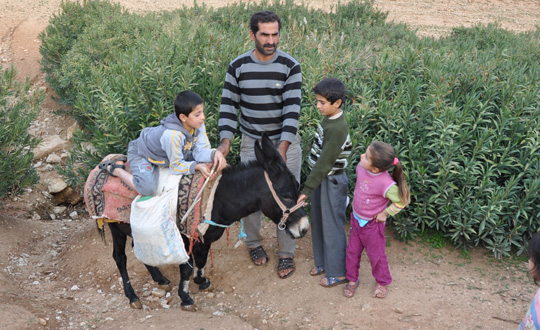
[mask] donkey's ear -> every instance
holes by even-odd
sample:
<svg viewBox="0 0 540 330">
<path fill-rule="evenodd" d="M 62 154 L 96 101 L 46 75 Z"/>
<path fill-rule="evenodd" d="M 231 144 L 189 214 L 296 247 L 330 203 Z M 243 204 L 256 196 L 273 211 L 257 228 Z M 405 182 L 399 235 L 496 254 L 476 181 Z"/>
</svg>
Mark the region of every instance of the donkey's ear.
<svg viewBox="0 0 540 330">
<path fill-rule="evenodd" d="M 270 173 L 276 172 L 280 172 L 287 168 L 286 164 L 281 156 L 268 136 L 264 132 L 262 136 L 261 142 L 257 141 L 255 147 L 255 154 L 258 161 L 260 163 L 264 170 Z"/>
</svg>

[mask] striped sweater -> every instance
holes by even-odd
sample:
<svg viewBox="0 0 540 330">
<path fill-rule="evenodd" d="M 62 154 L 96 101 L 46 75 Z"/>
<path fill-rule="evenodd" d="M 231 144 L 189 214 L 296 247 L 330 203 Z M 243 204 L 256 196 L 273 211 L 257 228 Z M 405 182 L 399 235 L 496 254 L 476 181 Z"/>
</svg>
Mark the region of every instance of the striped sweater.
<svg viewBox="0 0 540 330">
<path fill-rule="evenodd" d="M 230 63 L 226 74 L 222 96 L 218 124 L 221 139 L 232 139 L 239 123 L 241 132 L 257 139 L 265 131 L 271 139 L 278 139 L 292 142 L 297 132 L 300 109 L 302 76 L 300 64 L 291 55 L 277 49 L 275 56 L 269 61 L 260 61 L 253 56 L 253 51 L 246 52 L 235 59 Z M 238 119 L 238 109 L 242 115 Z"/>
</svg>

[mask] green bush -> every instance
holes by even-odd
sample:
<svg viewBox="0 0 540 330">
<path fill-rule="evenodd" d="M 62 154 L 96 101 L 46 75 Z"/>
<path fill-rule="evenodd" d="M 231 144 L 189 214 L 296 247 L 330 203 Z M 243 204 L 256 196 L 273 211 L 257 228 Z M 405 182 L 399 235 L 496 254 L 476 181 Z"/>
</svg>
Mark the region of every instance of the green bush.
<svg viewBox="0 0 540 330">
<path fill-rule="evenodd" d="M 16 195 L 22 193 L 23 189 L 37 182 L 39 178 L 32 164 L 33 157 L 32 148 L 39 142 L 27 133 L 28 126 L 37 116 L 44 94 L 40 92 L 29 92 L 30 86 L 28 80 L 24 83 L 20 83 L 15 80 L 16 70 L 12 68 L 1 71 L 0 80 L 0 177 L 0 199 L 10 195 Z"/>
<path fill-rule="evenodd" d="M 348 87 L 349 99 L 345 107 L 355 148 L 348 171 L 352 193 L 359 156 L 374 138 L 393 144 L 407 173 L 412 195 L 412 204 L 395 219 L 394 226 L 402 238 L 411 237 L 419 230 L 436 229 L 457 245 L 465 248 L 484 244 L 498 257 L 508 254 L 514 248 L 523 253 L 524 242 L 537 230 L 540 200 L 538 196 L 540 157 L 538 137 L 540 98 L 540 47 L 537 42 L 540 33 L 514 34 L 491 25 L 457 29 L 448 37 L 437 40 L 417 38 L 406 26 L 386 23 L 386 14 L 375 10 L 372 3 L 355 1 L 335 6 L 330 12 L 310 9 L 289 1 L 256 4 L 240 3 L 217 9 L 200 6 L 142 16 L 126 13 L 123 9 L 103 1 L 87 1 L 82 4 L 63 4 L 64 12 L 55 17 L 41 38 L 44 69 L 51 85 L 84 128 L 75 138 L 76 146 L 71 153 L 67 176 L 74 182 L 82 182 L 90 169 L 107 153 L 125 153 L 128 142 L 136 137 L 142 128 L 155 125 L 167 114 L 173 112 L 173 99 L 180 90 L 190 89 L 200 94 L 205 101 L 209 137 L 213 145 L 219 143 L 217 120 L 224 76 L 229 62 L 254 46 L 248 36 L 249 18 L 253 12 L 264 9 L 274 10 L 281 16 L 283 25 L 280 47 L 301 61 L 304 81 L 300 130 L 304 155 L 308 152 L 313 132 L 321 117 L 313 105 L 312 87 L 325 76 L 334 76 L 343 80 Z M 238 162 L 238 134 L 233 142 L 232 163 Z"/>
</svg>

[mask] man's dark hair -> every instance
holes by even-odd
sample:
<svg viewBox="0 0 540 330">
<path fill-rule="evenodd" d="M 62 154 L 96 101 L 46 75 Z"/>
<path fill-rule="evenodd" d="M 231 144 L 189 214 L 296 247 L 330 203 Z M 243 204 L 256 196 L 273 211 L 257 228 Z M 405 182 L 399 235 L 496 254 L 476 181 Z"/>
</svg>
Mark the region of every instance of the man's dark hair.
<svg viewBox="0 0 540 330">
<path fill-rule="evenodd" d="M 312 89 L 314 93 L 322 96 L 328 100 L 332 104 L 341 98 L 342 102 L 345 102 L 346 92 L 346 88 L 340 80 L 336 78 L 325 78 L 320 82 Z"/>
<path fill-rule="evenodd" d="M 250 24 L 251 31 L 255 34 L 258 32 L 259 28 L 258 24 L 263 23 L 278 22 L 279 26 L 279 32 L 281 29 L 281 21 L 278 15 L 271 11 L 261 11 L 252 15 L 251 19 Z"/>
<path fill-rule="evenodd" d="M 176 116 L 179 117 L 180 114 L 183 114 L 187 116 L 193 111 L 193 109 L 199 105 L 204 103 L 202 97 L 198 94 L 194 92 L 190 91 L 183 91 L 178 94 L 175 100 L 174 104 Z"/>
</svg>

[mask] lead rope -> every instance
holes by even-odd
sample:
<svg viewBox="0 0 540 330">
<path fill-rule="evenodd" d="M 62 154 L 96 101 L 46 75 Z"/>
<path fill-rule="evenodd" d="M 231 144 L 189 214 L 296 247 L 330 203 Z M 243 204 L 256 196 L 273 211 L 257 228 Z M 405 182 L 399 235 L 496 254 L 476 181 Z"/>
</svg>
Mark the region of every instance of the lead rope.
<svg viewBox="0 0 540 330">
<path fill-rule="evenodd" d="M 278 225 L 278 229 L 280 230 L 284 230 L 286 226 L 285 227 L 285 223 L 290 214 L 294 212 L 303 206 L 303 202 L 298 203 L 294 206 L 291 208 L 287 208 L 280 199 L 274 189 L 271 181 L 267 172 L 265 170 L 264 172 L 265 178 L 274 199 L 282 211 L 282 218 L 279 223 Z"/>
</svg>

